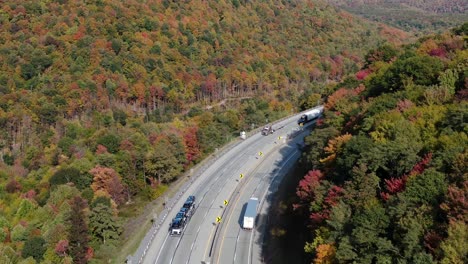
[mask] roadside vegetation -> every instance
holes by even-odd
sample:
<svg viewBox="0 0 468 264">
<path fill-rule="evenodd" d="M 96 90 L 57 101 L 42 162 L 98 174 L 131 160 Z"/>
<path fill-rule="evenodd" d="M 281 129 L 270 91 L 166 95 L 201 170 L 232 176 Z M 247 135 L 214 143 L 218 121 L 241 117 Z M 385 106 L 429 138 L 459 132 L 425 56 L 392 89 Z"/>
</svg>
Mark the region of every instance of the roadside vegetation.
<svg viewBox="0 0 468 264">
<path fill-rule="evenodd" d="M 304 108 L 314 106 L 332 85 L 363 66 L 365 51 L 389 40 L 399 45 L 409 37 L 406 33 L 389 27 L 377 26 L 330 7 L 322 2 L 296 1 L 113 1 L 109 0 L 89 1 L 63 0 L 55 1 L 5 0 L 0 9 L 0 263 L 100 263 L 115 259 L 117 249 L 133 247 L 123 244 L 137 226 L 145 226 L 147 219 L 137 225 L 132 221 L 150 201 L 162 196 L 181 175 L 221 146 L 239 135 L 240 131 L 255 128 Z"/>
<path fill-rule="evenodd" d="M 435 32 L 443 32 L 464 23 L 468 20 L 468 5 L 466 1 L 462 0 L 427 0 L 423 1 L 417 0 L 349 0 L 345 1 L 337 0 L 326 0 L 327 2 L 345 10 L 353 14 L 364 17 L 371 20 L 398 28 L 408 32 L 412 32 L 417 35 L 421 36 Z"/>
<path fill-rule="evenodd" d="M 293 205 L 295 212 L 308 218 L 303 224 L 310 237 L 304 246 L 305 252 L 314 258 L 314 263 L 468 263 L 468 257 L 468 173 L 467 169 L 468 123 L 468 57 L 467 42 L 468 24 L 464 24 L 448 33 L 423 37 L 416 43 L 397 48 L 386 45 L 370 51 L 366 57 L 366 65 L 352 77 L 337 85 L 325 101 L 325 116 L 306 140 L 306 148 L 302 162 L 309 170 L 296 187 L 297 203 Z"/>
</svg>

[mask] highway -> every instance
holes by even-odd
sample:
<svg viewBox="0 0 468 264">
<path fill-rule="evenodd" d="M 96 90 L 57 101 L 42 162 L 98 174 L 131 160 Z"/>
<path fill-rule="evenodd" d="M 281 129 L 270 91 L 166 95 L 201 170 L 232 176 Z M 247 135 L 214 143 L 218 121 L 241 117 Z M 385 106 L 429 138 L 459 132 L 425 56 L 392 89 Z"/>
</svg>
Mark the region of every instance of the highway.
<svg viewBox="0 0 468 264">
<path fill-rule="evenodd" d="M 303 137 L 308 133 L 301 133 L 297 124 L 298 115 L 274 125 L 275 133 L 264 137 L 259 133 L 251 136 L 221 156 L 194 181 L 170 212 L 152 242 L 142 263 L 160 264 L 208 263 L 261 263 L 261 254 L 263 222 L 270 195 L 275 192 L 282 177 L 300 156 L 297 145 L 303 143 Z M 171 221 L 189 195 L 196 195 L 196 210 L 181 236 L 169 236 L 168 230 Z M 241 221 L 246 203 L 250 197 L 259 197 L 260 207 L 255 229 L 251 231 L 241 230 Z M 288 134 L 299 134 L 293 138 L 287 141 Z M 216 217 L 221 217 L 221 223 L 216 223 Z M 224 205 L 224 200 L 228 200 L 228 206 Z"/>
</svg>

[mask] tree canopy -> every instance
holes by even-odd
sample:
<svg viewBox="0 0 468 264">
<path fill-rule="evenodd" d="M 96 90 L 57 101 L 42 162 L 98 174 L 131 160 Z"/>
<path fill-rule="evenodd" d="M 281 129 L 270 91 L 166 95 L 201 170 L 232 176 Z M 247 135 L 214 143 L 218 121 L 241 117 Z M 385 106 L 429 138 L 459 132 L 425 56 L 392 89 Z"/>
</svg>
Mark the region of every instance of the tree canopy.
<svg viewBox="0 0 468 264">
<path fill-rule="evenodd" d="M 306 227 L 310 241 L 305 244 L 306 252 L 312 254 L 316 263 L 463 263 L 467 261 L 467 245 L 462 238 L 466 238 L 468 208 L 466 201 L 468 181 L 466 163 L 468 140 L 466 126 L 468 111 L 466 100 L 467 66 L 459 61 L 466 60 L 466 34 L 453 30 L 460 33 L 428 36 L 413 44 L 399 48 L 379 48 L 367 54 L 367 64 L 355 75 L 357 83 L 337 84 L 325 102 L 325 117 L 305 140 L 306 145 L 302 163 L 309 171 L 298 184 L 296 211 L 308 217 L 310 225 Z M 446 43 L 465 43 L 461 45 L 446 46 Z"/>
</svg>

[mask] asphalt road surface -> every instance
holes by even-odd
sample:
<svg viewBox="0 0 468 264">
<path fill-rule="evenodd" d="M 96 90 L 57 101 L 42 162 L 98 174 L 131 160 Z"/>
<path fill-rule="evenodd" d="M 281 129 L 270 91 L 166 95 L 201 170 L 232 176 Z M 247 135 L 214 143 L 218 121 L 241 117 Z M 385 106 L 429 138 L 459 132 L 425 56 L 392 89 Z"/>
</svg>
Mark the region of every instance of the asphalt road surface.
<svg viewBox="0 0 468 264">
<path fill-rule="evenodd" d="M 156 235 L 142 263 L 160 264 L 211 263 L 240 263 L 244 264 L 253 263 L 262 263 L 261 250 L 264 222 L 269 201 L 268 197 L 275 192 L 282 177 L 300 156 L 298 147 L 303 141 L 303 136 L 308 133 L 301 133 L 297 121 L 299 114 L 275 125 L 276 132 L 265 137 L 258 133 L 248 138 L 217 159 L 202 175 L 195 180 L 171 211 Z M 169 236 L 169 226 L 171 221 L 189 195 L 196 195 L 196 209 L 181 236 Z M 251 231 L 246 231 L 241 228 L 242 219 L 246 204 L 250 197 L 259 197 L 259 210 L 255 228 Z M 287 140 L 288 134 L 296 134 L 293 138 Z M 216 223 L 216 217 L 221 217 L 221 223 Z M 228 200 L 228 206 L 224 205 L 224 200 Z"/>
</svg>

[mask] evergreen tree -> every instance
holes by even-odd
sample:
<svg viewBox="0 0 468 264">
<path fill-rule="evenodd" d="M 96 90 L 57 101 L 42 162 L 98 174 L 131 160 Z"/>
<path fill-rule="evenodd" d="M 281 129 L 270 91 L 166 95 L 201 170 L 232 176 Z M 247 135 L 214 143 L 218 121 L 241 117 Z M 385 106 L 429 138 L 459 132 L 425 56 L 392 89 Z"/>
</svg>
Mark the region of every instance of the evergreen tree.
<svg viewBox="0 0 468 264">
<path fill-rule="evenodd" d="M 98 203 L 92 210 L 89 219 L 90 231 L 94 238 L 105 244 L 110 240 L 117 240 L 122 231 L 121 224 L 117 220 L 112 214 L 112 209 L 102 203 Z"/>
<path fill-rule="evenodd" d="M 22 257 L 24 258 L 33 257 L 36 261 L 40 262 L 43 258 L 43 255 L 46 250 L 45 244 L 46 244 L 45 240 L 41 237 L 33 237 L 26 241 L 22 253 Z"/>
<path fill-rule="evenodd" d="M 88 227 L 86 219 L 85 209 L 87 208 L 87 203 L 79 196 L 75 196 L 71 202 L 71 212 L 68 219 L 70 225 L 69 234 L 69 241 L 70 255 L 72 256 L 74 263 L 81 264 L 87 263 L 87 259 L 88 243 L 89 240 L 88 235 Z"/>
</svg>

